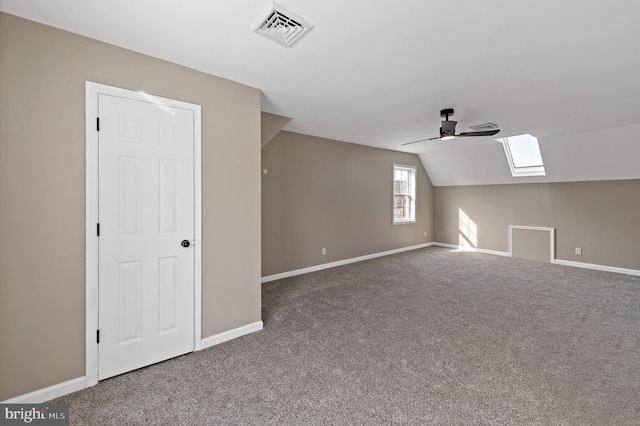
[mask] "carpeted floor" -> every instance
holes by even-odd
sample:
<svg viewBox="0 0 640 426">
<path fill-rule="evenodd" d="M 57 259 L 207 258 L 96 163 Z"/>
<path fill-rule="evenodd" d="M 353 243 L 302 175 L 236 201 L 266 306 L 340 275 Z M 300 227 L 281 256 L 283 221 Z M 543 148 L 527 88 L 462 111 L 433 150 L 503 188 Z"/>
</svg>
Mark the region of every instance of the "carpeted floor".
<svg viewBox="0 0 640 426">
<path fill-rule="evenodd" d="M 101 382 L 97 386 L 54 400 L 71 404 L 71 424 L 105 425 L 155 424 L 230 425 L 372 425 L 376 424 L 445 425 L 525 424 L 560 425 L 640 425 L 640 277 L 629 276 L 437 248 L 428 248 L 263 284 L 263 331 Z"/>
</svg>

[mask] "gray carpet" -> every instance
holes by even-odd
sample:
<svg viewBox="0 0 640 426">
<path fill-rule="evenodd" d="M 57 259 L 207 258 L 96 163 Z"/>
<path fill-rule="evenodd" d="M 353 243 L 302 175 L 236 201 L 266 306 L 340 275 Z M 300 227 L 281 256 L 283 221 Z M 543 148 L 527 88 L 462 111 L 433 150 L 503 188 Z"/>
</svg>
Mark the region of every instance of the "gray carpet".
<svg viewBox="0 0 640 426">
<path fill-rule="evenodd" d="M 263 285 L 263 331 L 104 381 L 95 386 L 54 401 L 71 404 L 71 424 L 101 424 L 286 425 L 461 424 L 621 425 L 640 424 L 640 277 L 593 271 L 473 253 L 452 253 L 446 249 L 428 248 L 277 281 Z"/>
</svg>

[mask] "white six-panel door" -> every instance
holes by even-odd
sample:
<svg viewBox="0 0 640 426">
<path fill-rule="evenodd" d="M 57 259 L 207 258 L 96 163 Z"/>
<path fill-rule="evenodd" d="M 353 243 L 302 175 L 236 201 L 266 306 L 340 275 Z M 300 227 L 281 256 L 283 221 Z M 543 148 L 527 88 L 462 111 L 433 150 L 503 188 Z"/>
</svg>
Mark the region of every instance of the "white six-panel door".
<svg viewBox="0 0 640 426">
<path fill-rule="evenodd" d="M 98 246 L 99 349 L 98 378 L 103 379 L 189 352 L 194 349 L 194 111 L 145 101 L 100 94 L 98 100 L 99 117 L 98 212 L 99 229 Z"/>
</svg>

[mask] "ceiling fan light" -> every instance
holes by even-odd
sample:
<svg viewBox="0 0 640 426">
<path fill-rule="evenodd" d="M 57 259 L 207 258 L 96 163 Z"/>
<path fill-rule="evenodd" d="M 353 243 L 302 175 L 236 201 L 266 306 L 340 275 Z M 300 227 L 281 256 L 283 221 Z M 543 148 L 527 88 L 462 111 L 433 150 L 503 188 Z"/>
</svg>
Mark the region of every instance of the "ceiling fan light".
<svg viewBox="0 0 640 426">
<path fill-rule="evenodd" d="M 450 140 L 456 138 L 456 136 L 454 135 L 444 135 L 442 136 L 441 136 L 440 140 Z"/>
</svg>

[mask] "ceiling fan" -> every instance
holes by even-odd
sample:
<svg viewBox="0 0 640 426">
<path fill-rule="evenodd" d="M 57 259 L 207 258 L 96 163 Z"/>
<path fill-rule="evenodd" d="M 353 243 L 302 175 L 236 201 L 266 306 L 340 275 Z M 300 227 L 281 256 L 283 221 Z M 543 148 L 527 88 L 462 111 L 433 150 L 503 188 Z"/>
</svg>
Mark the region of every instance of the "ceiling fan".
<svg viewBox="0 0 640 426">
<path fill-rule="evenodd" d="M 400 145 L 402 146 L 416 143 L 431 140 L 449 140 L 458 137 L 487 136 L 492 136 L 498 133 L 501 130 L 497 129 L 484 131 L 466 132 L 455 134 L 455 128 L 458 121 L 449 121 L 449 116 L 454 115 L 454 109 L 451 108 L 440 110 L 441 117 L 445 117 L 445 121 L 441 121 L 440 136 L 426 139 L 419 140 L 402 144 Z"/>
</svg>

